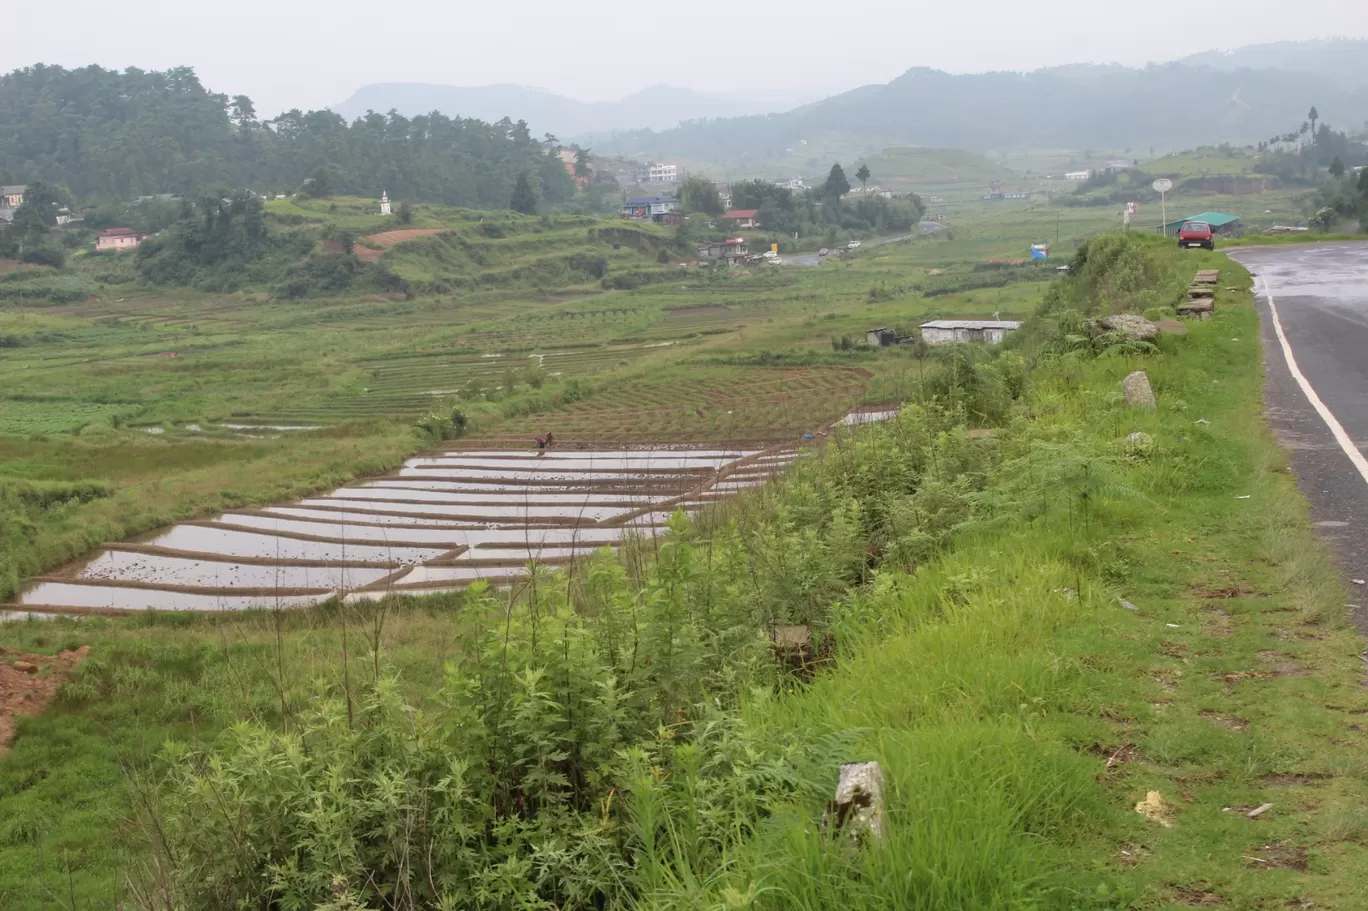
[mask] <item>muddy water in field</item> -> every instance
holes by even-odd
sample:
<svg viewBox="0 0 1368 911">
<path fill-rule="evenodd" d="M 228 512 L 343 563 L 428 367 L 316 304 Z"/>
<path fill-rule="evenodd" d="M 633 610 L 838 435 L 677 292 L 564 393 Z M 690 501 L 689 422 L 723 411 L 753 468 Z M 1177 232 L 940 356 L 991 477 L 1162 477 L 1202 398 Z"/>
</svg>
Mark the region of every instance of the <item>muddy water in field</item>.
<svg viewBox="0 0 1368 911">
<path fill-rule="evenodd" d="M 383 564 L 419 563 L 439 556 L 449 548 L 416 548 L 369 546 L 362 544 L 315 542 L 240 531 L 199 526 L 182 525 L 147 542 L 151 545 L 174 550 L 245 557 L 271 558 L 289 561 L 354 561 Z"/>
<path fill-rule="evenodd" d="M 300 565 L 263 565 L 232 563 L 119 551 L 107 551 L 88 563 L 74 578 L 85 580 L 139 581 L 171 585 L 223 588 L 349 588 L 376 582 L 392 571 L 386 568 L 356 568 Z"/>
<path fill-rule="evenodd" d="M 578 493 L 565 495 L 523 494 L 449 494 L 431 501 L 447 506 L 467 506 L 476 507 L 508 505 L 528 506 L 576 504 L 630 508 L 634 502 L 619 495 Z M 343 489 L 328 497 L 302 499 L 298 505 L 309 507 L 342 505 L 351 508 L 361 508 L 354 505 L 359 502 L 367 509 L 383 509 L 387 511 L 419 512 L 432 510 L 420 504 L 403 503 L 406 498 L 400 491 L 367 488 L 363 489 Z M 393 505 L 388 505 L 392 501 L 398 501 Z"/>
<path fill-rule="evenodd" d="M 577 472 L 627 472 L 675 469 L 679 470 L 704 472 L 717 469 L 736 460 L 728 457 L 702 458 L 688 458 L 644 457 L 640 458 L 613 458 L 609 459 L 575 458 L 534 460 L 529 464 L 492 459 L 456 458 L 425 459 L 417 462 L 413 467 L 418 472 L 429 469 L 438 470 L 464 469 L 474 472 L 518 473 L 522 474 L 573 470 Z"/>
<path fill-rule="evenodd" d="M 400 516 L 388 516 L 372 511 L 357 511 L 337 512 L 287 507 L 272 507 L 266 511 L 284 517 L 301 518 L 318 521 L 336 521 L 385 524 L 432 525 L 461 525 L 498 520 L 502 522 L 536 522 L 541 519 L 556 521 L 577 520 L 584 522 L 596 522 L 619 514 L 635 505 L 611 506 L 595 506 L 570 503 L 565 505 L 524 505 L 520 504 L 443 507 L 414 507 L 418 512 Z M 376 506 L 384 512 L 393 511 L 388 506 Z"/>
<path fill-rule="evenodd" d="M 662 534 L 680 496 L 689 495 L 684 510 L 695 512 L 763 482 L 794 460 L 795 452 L 667 448 L 503 453 L 496 450 L 446 451 L 415 457 L 396 473 L 288 504 L 220 515 L 210 522 L 180 525 L 143 539 L 143 547 L 107 550 L 28 587 L 13 606 L 36 605 L 82 610 L 98 609 L 219 611 L 313 604 L 343 590 L 350 601 L 388 592 L 456 588 L 481 577 L 503 586 L 524 575 L 531 559 L 563 563 L 624 540 Z"/>
<path fill-rule="evenodd" d="M 650 485 L 638 484 L 623 486 L 600 482 L 593 485 L 593 489 L 567 485 L 474 485 L 451 481 L 395 479 L 377 482 L 358 488 L 345 488 L 336 492 L 336 496 L 368 498 L 400 498 L 455 502 L 467 501 L 471 499 L 504 499 L 520 503 L 524 498 L 569 500 L 577 501 L 584 497 L 597 495 L 611 501 L 630 500 L 653 496 L 664 496 L 677 487 L 700 483 L 691 479 L 678 482 L 673 478 L 668 481 Z M 462 500 L 451 500 L 459 496 Z"/>
<path fill-rule="evenodd" d="M 413 568 L 410 572 L 395 580 L 394 588 L 456 582 L 464 582 L 484 578 L 500 578 L 527 574 L 526 567 L 436 566 L 419 566 Z"/>
<path fill-rule="evenodd" d="M 312 596 L 257 596 L 193 594 L 155 590 L 48 582 L 41 582 L 22 593 L 19 600 L 24 605 L 56 606 L 91 609 L 141 610 L 145 609 L 207 611 L 227 611 L 280 606 L 297 607 L 323 600 L 328 594 Z"/>
<path fill-rule="evenodd" d="M 289 518 L 228 513 L 221 516 L 218 521 L 225 525 L 240 526 L 260 529 L 265 532 L 298 534 L 331 538 L 346 542 L 391 546 L 391 542 L 401 542 L 405 545 L 434 546 L 446 549 L 462 545 L 462 531 L 456 529 L 413 527 L 383 527 L 324 521 L 315 522 Z"/>
</svg>

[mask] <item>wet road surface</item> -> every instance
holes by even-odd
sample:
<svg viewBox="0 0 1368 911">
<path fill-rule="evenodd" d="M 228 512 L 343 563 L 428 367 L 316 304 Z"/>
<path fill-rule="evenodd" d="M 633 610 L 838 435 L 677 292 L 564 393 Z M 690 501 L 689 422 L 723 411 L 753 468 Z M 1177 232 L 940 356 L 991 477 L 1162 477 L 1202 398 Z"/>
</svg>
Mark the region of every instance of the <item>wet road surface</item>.
<svg viewBox="0 0 1368 911">
<path fill-rule="evenodd" d="M 1267 378 L 1265 401 L 1268 418 L 1284 447 L 1288 449 L 1300 489 L 1311 502 L 1313 523 L 1334 549 L 1349 580 L 1368 580 L 1368 417 L 1368 243 L 1351 243 L 1240 249 L 1229 254 L 1255 275 L 1256 302 L 1261 316 Z M 1368 587 L 1351 582 L 1352 613 L 1357 626 L 1368 634 Z"/>
</svg>

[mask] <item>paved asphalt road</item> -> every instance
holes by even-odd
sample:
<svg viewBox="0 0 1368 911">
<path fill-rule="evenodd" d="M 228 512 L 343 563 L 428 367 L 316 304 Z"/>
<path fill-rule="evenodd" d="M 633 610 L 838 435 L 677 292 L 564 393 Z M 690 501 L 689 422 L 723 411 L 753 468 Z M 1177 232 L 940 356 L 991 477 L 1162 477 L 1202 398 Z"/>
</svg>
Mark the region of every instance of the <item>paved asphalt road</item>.
<svg viewBox="0 0 1368 911">
<path fill-rule="evenodd" d="M 1236 249 L 1228 254 L 1253 272 L 1266 356 L 1266 412 L 1282 444 L 1289 450 L 1300 488 L 1312 504 L 1312 518 L 1321 534 L 1331 543 L 1349 580 L 1368 580 L 1368 400 L 1368 244 L 1352 243 Z M 1350 583 L 1354 620 L 1368 634 L 1368 587 Z"/>
</svg>

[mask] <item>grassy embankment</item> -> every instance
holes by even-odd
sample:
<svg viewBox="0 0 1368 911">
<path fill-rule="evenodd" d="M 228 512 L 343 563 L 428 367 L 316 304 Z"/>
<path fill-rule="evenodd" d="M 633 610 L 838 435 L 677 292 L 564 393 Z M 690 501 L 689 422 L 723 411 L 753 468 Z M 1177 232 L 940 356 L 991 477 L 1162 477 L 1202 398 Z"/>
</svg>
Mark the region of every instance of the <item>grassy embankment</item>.
<svg viewBox="0 0 1368 911">
<path fill-rule="evenodd" d="M 892 426 L 867 430 L 736 512 L 739 534 L 696 549 L 665 547 L 644 579 L 592 574 L 569 615 L 550 584 L 537 615 L 524 604 L 490 628 L 492 602 L 445 598 L 369 611 L 19 625 L 3 629 L 7 645 L 44 650 L 90 643 L 96 655 L 49 714 L 29 722 L 0 769 L 0 887 L 19 908 L 110 903 L 120 892 L 125 847 L 147 859 L 146 829 L 122 828 L 135 785 L 164 738 L 224 749 L 220 772 L 167 754 L 151 771 L 172 776 L 154 805 L 188 884 L 250 883 L 269 859 L 296 858 L 266 877 L 310 908 L 346 876 L 344 900 L 366 898 L 365 869 L 427 888 L 410 874 L 422 844 L 437 849 L 460 907 L 505 907 L 535 895 L 566 908 L 605 898 L 656 907 L 889 908 L 1355 907 L 1368 863 L 1361 637 L 1345 628 L 1344 593 L 1260 414 L 1259 333 L 1247 290 L 1220 295 L 1216 319 L 1160 341 L 1158 354 L 1097 356 L 1073 334 L 1072 303 L 1157 307 L 1199 266 L 1222 265 L 1224 286 L 1249 287 L 1238 265 L 1152 243 L 1135 259 L 1069 281 L 1020 350 L 1035 366 L 1024 375 L 1011 354 L 990 364 L 960 364 L 930 387 L 962 411 L 910 410 Z M 840 760 L 878 759 L 888 786 L 887 840 L 855 851 L 823 838 L 819 821 Z M 811 682 L 776 677 L 753 630 L 773 621 L 804 621 L 836 637 L 836 663 Z M 1150 371 L 1160 406 L 1153 413 L 1124 406 L 1119 379 L 1135 367 Z M 391 677 L 419 716 L 365 694 Z M 1161 794 L 1168 826 L 1131 810 L 1151 790 Z M 411 825 L 440 805 L 464 821 L 455 829 Z M 997 429 L 988 440 L 966 437 L 955 414 Z M 268 733 L 282 725 L 312 744 L 306 754 Z M 212 808 L 214 793 L 231 794 L 233 827 Z M 223 739 L 225 726 L 242 717 L 254 723 Z M 353 783 L 337 792 L 332 763 Z"/>
</svg>

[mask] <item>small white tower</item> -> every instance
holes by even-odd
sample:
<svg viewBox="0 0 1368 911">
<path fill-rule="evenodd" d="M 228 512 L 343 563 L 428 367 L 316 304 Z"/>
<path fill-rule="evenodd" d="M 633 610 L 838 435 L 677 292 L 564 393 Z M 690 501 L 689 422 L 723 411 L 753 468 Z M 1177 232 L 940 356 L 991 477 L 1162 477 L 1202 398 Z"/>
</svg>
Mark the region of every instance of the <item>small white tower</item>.
<svg viewBox="0 0 1368 911">
<path fill-rule="evenodd" d="M 383 216 L 390 216 L 392 213 L 391 203 L 386 191 L 382 189 L 381 206 L 381 210 L 380 214 Z"/>
</svg>

